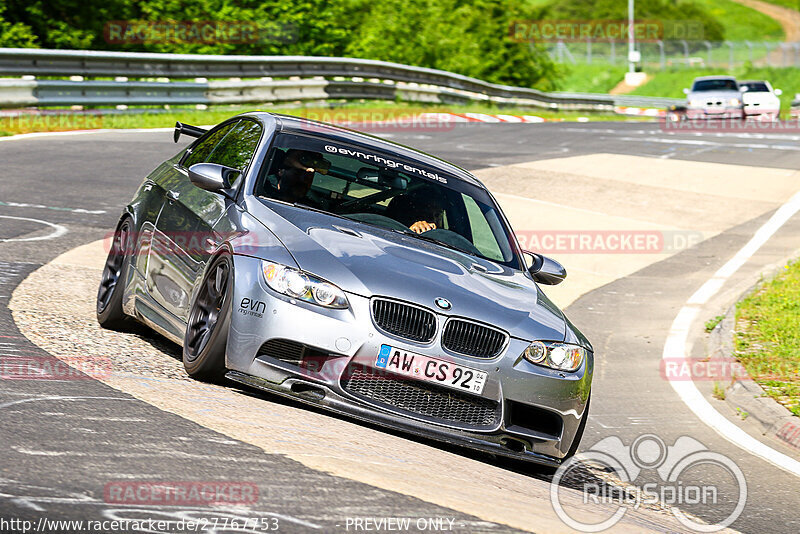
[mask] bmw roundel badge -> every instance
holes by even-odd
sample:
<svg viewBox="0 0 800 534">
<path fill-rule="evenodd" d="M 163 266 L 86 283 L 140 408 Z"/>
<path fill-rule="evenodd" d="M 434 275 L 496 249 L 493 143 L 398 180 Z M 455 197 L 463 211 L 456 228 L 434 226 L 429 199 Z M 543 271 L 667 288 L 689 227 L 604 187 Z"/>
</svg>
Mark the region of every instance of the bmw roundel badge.
<svg viewBox="0 0 800 534">
<path fill-rule="evenodd" d="M 442 297 L 437 297 L 434 301 L 435 305 L 444 310 L 449 310 L 452 306 L 450 302 L 446 299 Z"/>
</svg>

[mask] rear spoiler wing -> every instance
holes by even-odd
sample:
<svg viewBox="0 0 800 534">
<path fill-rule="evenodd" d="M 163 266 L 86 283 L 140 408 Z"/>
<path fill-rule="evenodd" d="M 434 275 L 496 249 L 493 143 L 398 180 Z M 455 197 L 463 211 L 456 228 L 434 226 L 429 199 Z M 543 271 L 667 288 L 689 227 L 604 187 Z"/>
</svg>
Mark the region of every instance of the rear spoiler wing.
<svg viewBox="0 0 800 534">
<path fill-rule="evenodd" d="M 208 130 L 198 127 L 176 122 L 174 131 L 173 140 L 177 143 L 179 139 L 182 134 L 197 138 L 198 138 L 205 134 Z"/>
</svg>

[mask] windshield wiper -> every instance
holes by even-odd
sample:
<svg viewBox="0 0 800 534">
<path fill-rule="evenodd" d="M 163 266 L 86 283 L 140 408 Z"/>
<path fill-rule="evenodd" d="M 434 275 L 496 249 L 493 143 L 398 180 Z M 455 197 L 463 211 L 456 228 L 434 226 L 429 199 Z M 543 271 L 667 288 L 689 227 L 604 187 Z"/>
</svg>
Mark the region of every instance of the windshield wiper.
<svg viewBox="0 0 800 534">
<path fill-rule="evenodd" d="M 412 230 L 405 230 L 389 229 L 393 232 L 414 237 L 425 241 L 439 245 L 443 247 L 470 255 L 474 255 L 474 252 L 466 250 L 456 246 L 436 239 L 425 235 L 416 233 Z"/>
</svg>

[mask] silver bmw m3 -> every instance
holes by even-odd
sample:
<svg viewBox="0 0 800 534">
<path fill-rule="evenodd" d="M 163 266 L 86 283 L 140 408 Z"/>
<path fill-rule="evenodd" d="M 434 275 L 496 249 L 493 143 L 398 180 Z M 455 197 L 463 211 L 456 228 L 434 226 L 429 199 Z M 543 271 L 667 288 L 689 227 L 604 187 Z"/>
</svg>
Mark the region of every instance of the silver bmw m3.
<svg viewBox="0 0 800 534">
<path fill-rule="evenodd" d="M 408 433 L 555 468 L 576 452 L 588 415 L 594 356 L 591 344 L 538 287 L 542 284 L 557 284 L 567 276 L 562 266 L 548 257 L 521 250 L 505 216 L 488 190 L 468 172 L 427 154 L 371 136 L 321 123 L 266 113 L 248 113 L 231 118 L 210 130 L 177 123 L 174 138 L 189 135 L 197 140 L 154 170 L 144 181 L 118 223 L 98 293 L 97 318 L 103 327 L 122 329 L 137 320 L 183 346 L 183 363 L 190 376 L 207 381 L 227 379 Z"/>
</svg>

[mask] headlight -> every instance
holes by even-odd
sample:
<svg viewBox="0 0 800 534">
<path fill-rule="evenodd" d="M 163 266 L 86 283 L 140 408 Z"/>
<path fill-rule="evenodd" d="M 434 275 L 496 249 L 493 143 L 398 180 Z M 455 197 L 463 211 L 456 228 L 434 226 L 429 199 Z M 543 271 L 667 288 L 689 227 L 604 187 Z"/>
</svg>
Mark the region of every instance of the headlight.
<svg viewBox="0 0 800 534">
<path fill-rule="evenodd" d="M 738 98 L 733 98 L 729 100 L 729 105 L 732 106 L 738 106 L 742 103 L 741 102 Z"/>
<path fill-rule="evenodd" d="M 563 343 L 534 341 L 523 351 L 523 357 L 530 362 L 535 364 L 544 366 L 563 371 L 572 372 L 580 368 L 587 355 L 586 349 L 577 345 Z"/>
<path fill-rule="evenodd" d="M 307 273 L 283 265 L 262 260 L 261 267 L 264 279 L 268 286 L 275 291 L 284 295 L 328 308 L 344 309 L 349 306 L 344 292 L 336 286 Z"/>
</svg>

